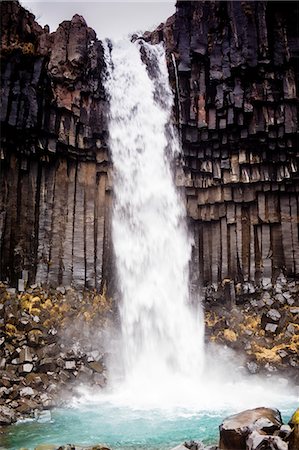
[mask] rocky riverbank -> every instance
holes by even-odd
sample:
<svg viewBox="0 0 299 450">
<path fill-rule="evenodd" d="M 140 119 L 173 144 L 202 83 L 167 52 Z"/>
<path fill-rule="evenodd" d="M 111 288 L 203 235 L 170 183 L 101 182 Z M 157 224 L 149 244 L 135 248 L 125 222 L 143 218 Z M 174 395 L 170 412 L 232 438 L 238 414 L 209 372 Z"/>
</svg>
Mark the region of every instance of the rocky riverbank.
<svg viewBox="0 0 299 450">
<path fill-rule="evenodd" d="M 106 327 L 112 320 L 113 301 L 104 294 L 89 293 L 81 294 L 70 288 L 61 288 L 46 290 L 34 286 L 21 293 L 1 283 L 0 292 L 0 376 L 1 380 L 0 395 L 0 425 L 8 425 L 26 416 L 34 416 L 37 411 L 61 405 L 74 395 L 75 389 L 81 384 L 102 388 L 106 382 L 105 354 L 102 346 Z"/>
</svg>

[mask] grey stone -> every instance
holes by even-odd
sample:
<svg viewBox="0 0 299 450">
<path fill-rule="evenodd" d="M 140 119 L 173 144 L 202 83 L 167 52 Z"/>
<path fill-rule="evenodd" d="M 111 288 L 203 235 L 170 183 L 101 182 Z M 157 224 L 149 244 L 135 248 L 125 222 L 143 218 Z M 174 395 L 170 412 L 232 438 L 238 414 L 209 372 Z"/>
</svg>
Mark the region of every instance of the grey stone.
<svg viewBox="0 0 299 450">
<path fill-rule="evenodd" d="M 278 302 L 279 300 L 279 303 L 283 305 L 284 303 L 285 305 L 286 300 L 284 296 L 280 293 L 279 293 L 275 295 L 275 298 Z"/>
<path fill-rule="evenodd" d="M 23 279 L 19 279 L 18 282 L 18 290 L 19 292 L 23 292 L 25 289 L 25 281 Z"/>
<path fill-rule="evenodd" d="M 42 411 L 36 411 L 35 416 L 38 423 L 46 423 L 51 422 L 52 419 L 51 412 L 50 410 L 44 410 Z"/>
<path fill-rule="evenodd" d="M 65 366 L 63 367 L 67 370 L 74 370 L 76 367 L 76 362 L 73 360 L 69 360 L 71 361 L 65 361 Z"/>
<path fill-rule="evenodd" d="M 56 289 L 57 292 L 62 294 L 64 295 L 66 291 L 65 287 L 61 286 L 58 286 Z"/>
<path fill-rule="evenodd" d="M 23 347 L 21 350 L 19 358 L 21 363 L 28 362 L 32 362 L 32 355 L 29 347 Z"/>
<path fill-rule="evenodd" d="M 0 358 L 0 369 L 4 369 L 6 364 L 6 359 L 4 358 Z"/>
<path fill-rule="evenodd" d="M 246 366 L 247 366 L 249 372 L 253 374 L 258 373 L 259 369 L 259 368 L 258 364 L 252 361 L 253 362 L 247 362 Z"/>
<path fill-rule="evenodd" d="M 19 369 L 19 372 L 22 373 L 29 373 L 33 370 L 33 366 L 34 367 L 32 363 L 26 363 L 22 365 L 21 365 Z"/>
<path fill-rule="evenodd" d="M 34 395 L 34 390 L 30 387 L 25 387 L 20 390 L 20 396 L 23 397 L 30 397 Z"/>
<path fill-rule="evenodd" d="M 286 329 L 287 332 L 292 335 L 296 333 L 296 329 L 294 325 L 292 324 L 288 324 L 287 328 Z"/>
<path fill-rule="evenodd" d="M 274 309 L 270 309 L 267 313 L 267 317 L 275 322 L 278 322 L 280 320 L 281 316 L 281 315 L 278 310 Z"/>
<path fill-rule="evenodd" d="M 277 368 L 268 362 L 267 362 L 264 367 L 265 367 L 266 370 L 271 373 L 276 372 L 277 372 Z"/>
<path fill-rule="evenodd" d="M 272 333 L 276 333 L 278 326 L 277 324 L 269 323 L 267 323 L 265 329 L 265 331 Z"/>
<path fill-rule="evenodd" d="M 16 293 L 16 288 L 7 288 L 6 290 L 8 294 L 13 295 L 17 294 Z"/>
<path fill-rule="evenodd" d="M 285 350 L 281 349 L 277 351 L 277 352 L 281 358 L 284 358 L 288 356 L 288 354 Z"/>
</svg>

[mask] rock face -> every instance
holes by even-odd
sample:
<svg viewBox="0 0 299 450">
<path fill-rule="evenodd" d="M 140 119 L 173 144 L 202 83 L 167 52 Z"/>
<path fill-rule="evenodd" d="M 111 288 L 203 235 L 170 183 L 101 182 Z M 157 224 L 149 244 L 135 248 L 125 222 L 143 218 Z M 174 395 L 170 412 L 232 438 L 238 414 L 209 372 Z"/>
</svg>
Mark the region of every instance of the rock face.
<svg viewBox="0 0 299 450">
<path fill-rule="evenodd" d="M 101 44 L 81 16 L 75 15 L 72 20 L 63 22 L 55 32 L 50 34 L 36 23 L 33 17 L 16 2 L 2 2 L 2 60 L 2 118 L 1 159 L 0 234 L 1 238 L 0 279 L 9 280 L 11 284 L 22 287 L 27 281 L 66 286 L 72 284 L 79 289 L 86 288 L 99 290 L 104 286 L 105 272 L 110 265 L 110 196 L 108 178 L 109 157 L 105 142 L 106 126 L 106 104 L 101 81 L 101 72 L 103 68 L 103 52 Z"/>
<path fill-rule="evenodd" d="M 298 5 L 284 2 L 235 2 L 178 1 L 175 19 L 145 38 L 153 42 L 164 40 L 168 51 L 170 72 L 175 88 L 175 77 L 171 54 L 175 55 L 178 74 L 177 107 L 177 120 L 180 125 L 184 155 L 184 170 L 177 183 L 186 189 L 188 211 L 195 238 L 192 268 L 193 272 L 192 279 L 195 287 L 200 281 L 205 284 L 216 283 L 229 279 L 243 283 L 250 280 L 258 284 L 262 279 L 268 281 L 275 279 L 281 270 L 290 275 L 299 274 L 298 209 L 298 156 L 296 146 L 298 127 L 298 106 L 297 102 L 299 41 L 296 26 L 298 18 Z"/>
<path fill-rule="evenodd" d="M 297 119 L 298 57 L 299 46 L 297 28 L 298 4 L 282 2 L 229 2 L 179 1 L 174 15 L 152 33 L 146 33 L 143 38 L 155 44 L 164 39 L 167 50 L 170 76 L 176 95 L 176 118 L 183 146 L 183 164 L 177 166 L 176 183 L 186 194 L 189 220 L 194 236 L 191 276 L 193 290 L 197 291 L 200 284 L 224 286 L 232 299 L 238 283 L 270 283 L 281 273 L 292 276 L 298 273 L 299 264 L 298 219 L 298 154 L 296 148 Z M 113 262 L 110 219 L 111 189 L 110 176 L 111 164 L 107 143 L 107 104 L 101 81 L 104 65 L 102 45 L 80 15 L 76 15 L 69 21 L 64 21 L 53 34 L 35 23 L 34 17 L 14 1 L 2 2 L 2 109 L 0 227 L 1 245 L 0 278 L 22 289 L 26 281 L 101 290 L 105 281 L 113 285 Z M 276 323 L 270 318 L 267 333 L 277 333 Z M 171 53 L 176 63 L 176 73 Z"/>
</svg>

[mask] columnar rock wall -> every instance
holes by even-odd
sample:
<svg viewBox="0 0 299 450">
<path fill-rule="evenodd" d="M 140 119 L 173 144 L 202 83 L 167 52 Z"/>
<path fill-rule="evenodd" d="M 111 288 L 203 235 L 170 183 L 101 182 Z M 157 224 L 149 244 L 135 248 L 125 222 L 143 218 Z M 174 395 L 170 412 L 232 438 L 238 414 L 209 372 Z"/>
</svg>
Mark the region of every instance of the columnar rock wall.
<svg viewBox="0 0 299 450">
<path fill-rule="evenodd" d="M 183 147 L 183 164 L 177 167 L 176 182 L 186 194 L 188 214 L 194 235 L 192 278 L 193 285 L 219 283 L 228 278 L 238 282 L 275 279 L 280 272 L 293 276 L 299 273 L 298 124 L 298 60 L 299 50 L 297 26 L 298 6 L 293 2 L 228 2 L 178 1 L 176 14 L 152 33 L 145 33 L 144 38 L 156 43 L 164 39 L 167 50 L 171 81 L 176 92 L 176 116 Z M 40 27 L 31 15 L 16 2 L 2 2 L 2 109 L 0 225 L 0 278 L 15 284 L 21 279 L 49 284 L 74 284 L 77 288 L 101 289 L 105 280 L 112 281 L 113 265 L 110 218 L 111 204 L 110 159 L 106 141 L 107 104 L 101 81 L 103 66 L 103 49 L 95 34 L 78 15 L 62 23 L 54 34 Z M 176 59 L 177 78 L 171 55 Z"/>
<path fill-rule="evenodd" d="M 171 53 L 175 56 L 178 71 L 177 118 L 181 128 L 184 157 L 184 170 L 178 178 L 178 184 L 186 188 L 188 213 L 194 232 L 193 282 L 218 283 L 228 278 L 241 282 L 247 281 L 274 280 L 281 271 L 291 276 L 299 273 L 299 254 L 298 111 L 298 71 L 299 41 L 297 25 L 299 17 L 298 6 L 292 2 L 238 1 L 216 2 L 204 1 L 178 1 L 176 15 L 153 33 L 144 37 L 154 42 L 164 40 L 168 49 L 170 73 L 175 88 L 175 73 L 172 64 Z"/>
<path fill-rule="evenodd" d="M 1 189 L 0 206 L 1 279 L 16 285 L 20 279 L 53 285 L 73 285 L 78 288 L 101 289 L 111 267 L 110 220 L 110 190 L 108 178 L 109 158 L 105 142 L 106 130 L 106 104 L 101 81 L 101 73 L 103 66 L 103 50 L 92 29 L 88 28 L 83 18 L 77 15 L 70 21 L 63 22 L 55 33 L 49 34 L 47 27 L 43 29 L 35 22 L 34 17 L 15 2 L 2 2 L 2 109 L 1 169 L 0 178 Z"/>
</svg>

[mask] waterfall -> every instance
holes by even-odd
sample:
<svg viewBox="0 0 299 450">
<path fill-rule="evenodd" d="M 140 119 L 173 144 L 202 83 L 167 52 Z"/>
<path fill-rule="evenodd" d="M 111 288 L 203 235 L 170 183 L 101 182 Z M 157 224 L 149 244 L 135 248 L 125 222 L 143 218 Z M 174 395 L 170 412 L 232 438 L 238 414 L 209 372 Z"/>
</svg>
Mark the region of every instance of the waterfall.
<svg viewBox="0 0 299 450">
<path fill-rule="evenodd" d="M 120 42 L 112 46 L 111 54 L 106 46 L 107 77 L 104 82 L 110 105 L 109 128 L 109 143 L 112 154 L 114 173 L 114 202 L 112 230 L 120 294 L 120 312 L 122 335 L 122 361 L 124 368 L 125 383 L 131 384 L 135 392 L 139 385 L 143 391 L 158 394 L 168 389 L 173 381 L 177 390 L 179 378 L 184 380 L 192 374 L 199 374 L 203 365 L 203 323 L 199 320 L 200 311 L 191 310 L 188 285 L 188 267 L 191 251 L 191 242 L 186 225 L 184 202 L 176 188 L 172 171 L 172 165 L 180 149 L 177 137 L 171 122 L 173 98 L 169 82 L 164 49 L 162 45 L 151 46 L 145 43 Z"/>
<path fill-rule="evenodd" d="M 247 377 L 243 361 L 228 347 L 209 344 L 203 349 L 204 323 L 200 306 L 195 310 L 189 297 L 188 272 L 192 242 L 188 234 L 184 202 L 176 188 L 172 169 L 180 150 L 179 143 L 171 118 L 173 103 L 172 91 L 169 84 L 165 53 L 162 45 L 151 46 L 143 42 L 121 42 L 109 47 L 105 44 L 105 57 L 107 73 L 103 81 L 109 102 L 109 145 L 112 155 L 114 175 L 114 201 L 112 225 L 113 240 L 120 296 L 119 308 L 121 327 L 121 342 L 116 345 L 118 350 L 110 364 L 110 386 L 101 393 L 84 387 L 80 390 L 79 403 L 92 403 L 117 406 L 119 413 L 136 417 L 134 411 L 163 409 L 175 414 L 187 414 L 191 411 L 239 410 L 264 405 L 273 406 L 282 405 L 297 398 L 281 379 L 253 376 Z M 113 347 L 114 339 L 109 339 L 109 345 Z M 121 377 L 116 374 L 120 369 Z"/>
</svg>

